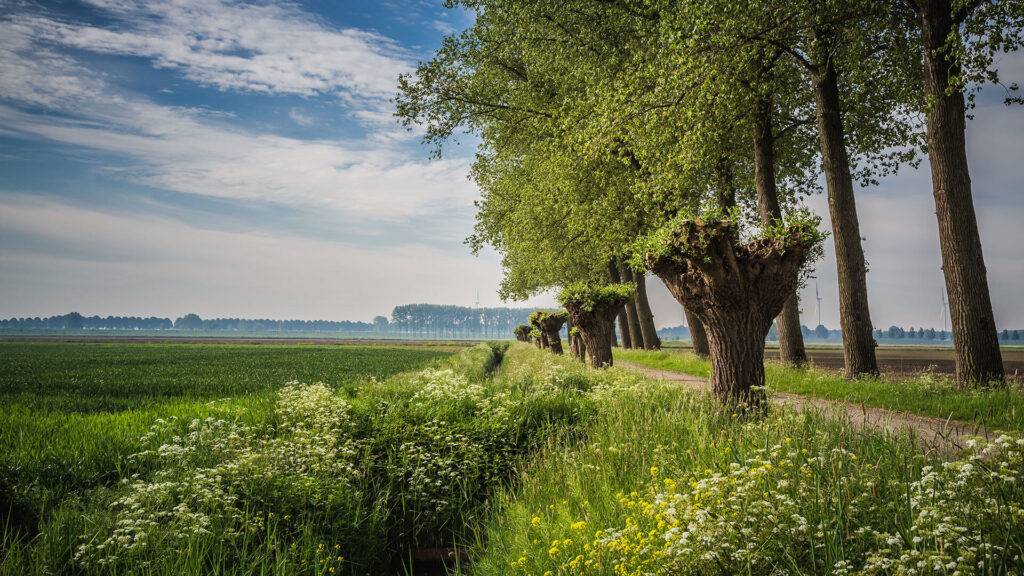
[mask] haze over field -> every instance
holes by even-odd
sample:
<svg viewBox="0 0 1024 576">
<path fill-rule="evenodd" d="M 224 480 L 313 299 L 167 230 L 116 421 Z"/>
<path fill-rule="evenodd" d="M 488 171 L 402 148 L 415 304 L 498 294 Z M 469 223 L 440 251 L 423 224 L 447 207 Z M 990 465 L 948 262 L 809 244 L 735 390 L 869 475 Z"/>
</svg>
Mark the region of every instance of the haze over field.
<svg viewBox="0 0 1024 576">
<path fill-rule="evenodd" d="M 402 303 L 423 302 L 471 305 L 496 306 L 501 263 L 491 252 L 475 259 L 461 241 L 472 231 L 476 191 L 466 177 L 475 141 L 465 140 L 442 160 L 430 161 L 418 133 L 405 131 L 392 117 L 396 77 L 433 53 L 444 34 L 466 27 L 468 16 L 430 1 L 254 4 L 226 1 L 131 2 L 88 0 L 54 5 L 0 0 L 0 317 L 53 315 L 75 310 L 88 315 L 177 315 L 190 310 L 204 317 L 263 317 L 368 321 Z M 870 271 L 867 279 L 874 325 L 941 326 L 940 291 L 943 284 L 928 162 L 858 192 L 857 203 Z M 1002 87 L 983 91 L 967 132 L 972 179 L 998 327 L 1024 326 L 1024 258 L 1022 251 L 1024 110 L 1004 107 Z M 834 252 L 829 245 L 817 267 L 824 325 L 839 326 Z M 670 327 L 684 322 L 679 305 L 653 276 L 649 283 L 656 324 Z M 1006 84 L 1024 79 L 1024 57 L 1005 56 L 999 64 Z M 813 284 L 803 290 L 803 324 L 816 325 Z M 827 212 L 824 195 L 807 201 L 823 217 Z M 554 299 L 543 296 L 522 305 L 554 306 Z"/>
</svg>

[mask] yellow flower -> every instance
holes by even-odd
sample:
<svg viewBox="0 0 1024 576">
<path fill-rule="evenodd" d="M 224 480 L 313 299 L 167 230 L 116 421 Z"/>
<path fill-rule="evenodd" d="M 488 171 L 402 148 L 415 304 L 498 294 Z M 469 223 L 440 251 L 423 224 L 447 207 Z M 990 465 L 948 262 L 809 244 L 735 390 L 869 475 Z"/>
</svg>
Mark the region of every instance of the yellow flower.
<svg viewBox="0 0 1024 576">
<path fill-rule="evenodd" d="M 659 468 L 656 466 L 652 466 L 650 470 L 651 475 L 653 476 L 657 476 L 659 471 Z"/>
<path fill-rule="evenodd" d="M 587 524 L 585 521 L 579 521 L 571 525 L 572 529 L 577 531 L 581 531 L 585 529 Z"/>
<path fill-rule="evenodd" d="M 539 527 L 539 526 L 541 522 L 541 518 L 537 516 L 533 516 L 531 520 L 531 523 L 534 528 Z"/>
</svg>

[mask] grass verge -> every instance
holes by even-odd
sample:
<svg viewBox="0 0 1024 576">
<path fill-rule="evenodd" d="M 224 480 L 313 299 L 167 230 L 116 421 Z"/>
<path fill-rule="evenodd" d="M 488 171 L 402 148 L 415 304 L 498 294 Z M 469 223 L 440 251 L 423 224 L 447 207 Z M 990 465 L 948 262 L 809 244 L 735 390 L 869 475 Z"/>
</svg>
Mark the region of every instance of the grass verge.
<svg viewBox="0 0 1024 576">
<path fill-rule="evenodd" d="M 769 391 L 785 392 L 836 401 L 860 404 L 943 419 L 951 419 L 975 424 L 994 431 L 1024 432 L 1024 384 L 1018 381 L 1001 388 L 959 388 L 951 377 L 926 371 L 914 377 L 891 378 L 886 376 L 848 381 L 840 374 L 812 368 L 794 369 L 773 361 L 766 361 L 766 384 Z M 711 363 L 687 351 L 657 351 L 615 350 L 615 358 L 652 368 L 680 372 L 702 377 L 710 377 Z"/>
</svg>

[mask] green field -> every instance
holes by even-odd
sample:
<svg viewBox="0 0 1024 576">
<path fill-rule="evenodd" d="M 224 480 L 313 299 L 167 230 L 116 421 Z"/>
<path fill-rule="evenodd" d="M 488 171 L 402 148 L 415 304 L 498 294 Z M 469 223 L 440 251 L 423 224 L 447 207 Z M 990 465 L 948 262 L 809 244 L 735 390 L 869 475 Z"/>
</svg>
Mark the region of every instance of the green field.
<svg viewBox="0 0 1024 576">
<path fill-rule="evenodd" d="M 850 381 L 834 370 L 814 366 L 798 370 L 783 365 L 774 359 L 766 362 L 766 385 L 768 390 L 878 407 L 937 418 L 958 420 L 979 425 L 993 431 L 1024 432 L 1024 382 L 1014 378 L 1004 387 L 969 389 L 960 389 L 950 375 L 927 371 L 908 374 L 900 372 L 884 375 L 878 378 L 867 378 Z M 615 358 L 656 369 L 680 372 L 706 378 L 711 374 L 711 361 L 698 358 L 690 350 L 669 349 L 658 351 L 616 350 Z"/>
<path fill-rule="evenodd" d="M 828 413 L 779 411 L 745 418 L 713 404 L 709 397 L 650 381 L 627 369 L 596 370 L 523 344 L 492 343 L 452 349 L 206 345 L 5 344 L 1 487 L 7 510 L 0 556 L 1 574 L 434 574 L 409 559 L 444 545 L 470 549 L 471 566 L 449 566 L 466 575 L 777 574 L 1008 574 L 1024 570 L 1024 441 L 1009 437 L 980 443 L 947 464 L 936 453 L 921 454 L 912 440 L 861 429 Z M 286 384 L 295 379 L 328 384 Z"/>
</svg>

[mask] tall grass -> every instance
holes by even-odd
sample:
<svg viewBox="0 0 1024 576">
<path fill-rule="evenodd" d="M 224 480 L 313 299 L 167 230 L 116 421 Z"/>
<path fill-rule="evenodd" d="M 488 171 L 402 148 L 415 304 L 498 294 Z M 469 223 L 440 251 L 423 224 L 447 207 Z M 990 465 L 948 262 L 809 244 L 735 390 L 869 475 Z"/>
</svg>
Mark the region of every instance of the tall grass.
<svg viewBox="0 0 1024 576">
<path fill-rule="evenodd" d="M 915 376 L 887 376 L 846 380 L 840 373 L 814 368 L 795 369 L 769 359 L 766 363 L 766 385 L 769 390 L 883 408 L 944 419 L 952 419 L 975 424 L 993 431 L 1024 432 L 1024 382 L 1014 381 L 1004 387 L 986 388 L 960 388 L 950 376 L 927 371 Z M 660 351 L 616 350 L 615 358 L 652 368 L 680 372 L 702 377 L 710 377 L 711 363 L 687 351 Z"/>
<path fill-rule="evenodd" d="M 916 451 L 911 438 L 889 436 L 856 427 L 832 414 L 776 412 L 762 419 L 746 420 L 714 405 L 706 395 L 689 393 L 669 384 L 638 384 L 624 380 L 591 393 L 598 413 L 584 440 L 568 446 L 552 445 L 525 468 L 519 485 L 496 498 L 496 512 L 480 536 L 487 546 L 470 573 L 475 575 L 552 574 L 1017 574 L 1024 568 L 1024 441 L 1004 437 L 987 446 L 978 444 L 958 462 L 945 463 Z"/>
<path fill-rule="evenodd" d="M 13 525 L 4 532 L 3 573 L 117 573 L 196 574 L 220 573 L 347 574 L 386 573 L 414 550 L 465 542 L 485 515 L 489 495 L 497 486 L 512 484 L 518 462 L 566 429 L 582 429 L 590 418 L 582 396 L 564 386 L 558 371 L 547 379 L 532 373 L 529 387 L 516 380 L 516 370 L 494 380 L 507 344 L 478 345 L 424 370 L 339 388 L 293 383 L 263 397 L 265 405 L 223 400 L 193 418 L 161 416 L 112 470 L 98 445 L 93 465 L 117 477 L 118 483 L 101 482 L 92 490 L 69 491 L 38 515 L 38 532 Z M 36 483 L 44 488 L 55 479 L 40 477 Z"/>
</svg>

